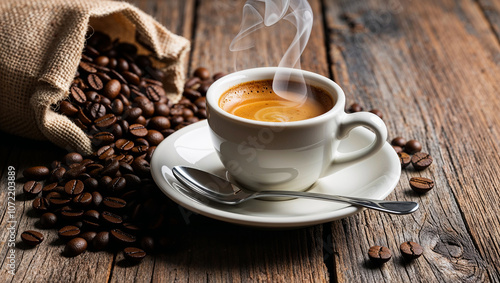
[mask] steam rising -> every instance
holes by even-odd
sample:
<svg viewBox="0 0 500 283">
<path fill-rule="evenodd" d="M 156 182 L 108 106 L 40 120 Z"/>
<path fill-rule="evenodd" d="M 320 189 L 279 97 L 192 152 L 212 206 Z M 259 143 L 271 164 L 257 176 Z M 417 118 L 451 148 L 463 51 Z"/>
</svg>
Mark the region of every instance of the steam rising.
<svg viewBox="0 0 500 283">
<path fill-rule="evenodd" d="M 296 30 L 295 36 L 280 62 L 278 67 L 285 67 L 279 69 L 274 78 L 273 83 L 273 88 L 274 92 L 283 97 L 292 100 L 297 100 L 297 95 L 289 95 L 291 93 L 307 94 L 307 89 L 303 77 L 292 76 L 291 70 L 284 68 L 293 68 L 300 69 L 300 57 L 306 46 L 310 35 L 313 23 L 313 15 L 312 10 L 307 0 L 247 0 L 244 6 L 240 31 L 230 44 L 230 51 L 241 51 L 249 49 L 255 46 L 255 37 L 251 37 L 260 29 L 274 25 L 280 21 L 285 20 L 293 25 Z M 302 83 L 294 84 L 293 90 L 288 83 L 291 80 Z M 306 95 L 301 95 L 300 100 L 306 99 Z"/>
</svg>

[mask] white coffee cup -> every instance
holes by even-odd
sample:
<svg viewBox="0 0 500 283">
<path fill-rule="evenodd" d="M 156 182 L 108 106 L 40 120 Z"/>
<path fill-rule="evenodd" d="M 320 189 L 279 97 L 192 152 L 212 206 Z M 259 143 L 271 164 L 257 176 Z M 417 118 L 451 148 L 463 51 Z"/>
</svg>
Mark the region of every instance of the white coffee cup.
<svg viewBox="0 0 500 283">
<path fill-rule="evenodd" d="M 377 116 L 369 112 L 345 113 L 345 95 L 341 88 L 333 81 L 323 76 L 311 72 L 293 69 L 288 70 L 294 76 L 302 75 L 308 84 L 324 89 L 336 103 L 329 111 L 319 116 L 304 120 L 288 122 L 267 122 L 247 119 L 228 113 L 219 106 L 219 97 L 233 86 L 246 82 L 272 79 L 278 69 L 274 67 L 266 67 L 244 70 L 227 75 L 214 82 L 209 89 L 206 96 L 209 126 L 214 147 L 225 167 L 236 182 L 249 189 L 257 191 L 270 190 L 285 190 L 304 191 L 313 185 L 334 164 L 350 162 L 358 162 L 378 152 L 387 138 L 386 124 Z M 375 133 L 373 142 L 365 148 L 352 152 L 344 153 L 337 150 L 340 140 L 346 137 L 350 130 L 359 126 L 364 126 Z"/>
</svg>

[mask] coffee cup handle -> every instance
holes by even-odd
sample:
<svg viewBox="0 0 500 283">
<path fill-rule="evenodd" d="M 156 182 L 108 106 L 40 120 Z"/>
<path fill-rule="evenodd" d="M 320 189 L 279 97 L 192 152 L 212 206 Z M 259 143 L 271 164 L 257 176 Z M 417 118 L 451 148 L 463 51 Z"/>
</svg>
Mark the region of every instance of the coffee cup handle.
<svg viewBox="0 0 500 283">
<path fill-rule="evenodd" d="M 384 144 L 387 138 L 387 129 L 385 123 L 375 114 L 367 112 L 357 112 L 355 113 L 345 114 L 341 121 L 337 134 L 337 139 L 342 139 L 346 138 L 351 130 L 356 127 L 362 126 L 371 129 L 375 134 L 375 140 L 369 145 L 361 149 L 351 152 L 344 153 L 338 152 L 336 157 L 334 158 L 333 163 L 337 164 L 358 161 L 369 157 L 379 151 Z"/>
</svg>

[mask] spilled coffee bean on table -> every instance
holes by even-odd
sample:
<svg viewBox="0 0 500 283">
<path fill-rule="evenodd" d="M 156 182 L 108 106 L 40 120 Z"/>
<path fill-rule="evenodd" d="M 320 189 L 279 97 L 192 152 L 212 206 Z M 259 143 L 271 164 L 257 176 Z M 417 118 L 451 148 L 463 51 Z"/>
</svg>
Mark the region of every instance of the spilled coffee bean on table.
<svg viewBox="0 0 500 283">
<path fill-rule="evenodd" d="M 125 258 L 133 262 L 141 261 L 146 254 L 176 247 L 183 221 L 177 207 L 157 188 L 150 175 L 150 160 L 157 145 L 166 137 L 185 126 L 206 118 L 205 94 L 209 86 L 224 74 L 220 72 L 211 77 L 208 69 L 200 67 L 194 71 L 194 76 L 188 79 L 181 100 L 175 104 L 167 98 L 162 82 L 166 75 L 154 67 L 149 55 L 138 55 L 136 45 L 113 40 L 107 35 L 96 31 L 88 40 L 77 72 L 69 91 L 69 98 L 53 108 L 67 116 L 91 138 L 95 151 L 91 156 L 83 156 L 76 152 L 70 152 L 60 160 L 54 160 L 50 166 L 35 166 L 24 170 L 23 175 L 27 181 L 23 188 L 26 197 L 33 199 L 32 206 L 40 218 L 40 228 L 53 229 L 66 244 L 63 255 L 70 257 L 77 256 L 88 249 L 94 251 L 108 250 L 113 251 L 123 250 Z M 23 241 L 30 246 L 39 245 L 45 236 L 39 231 L 30 230 L 23 233 Z"/>
</svg>

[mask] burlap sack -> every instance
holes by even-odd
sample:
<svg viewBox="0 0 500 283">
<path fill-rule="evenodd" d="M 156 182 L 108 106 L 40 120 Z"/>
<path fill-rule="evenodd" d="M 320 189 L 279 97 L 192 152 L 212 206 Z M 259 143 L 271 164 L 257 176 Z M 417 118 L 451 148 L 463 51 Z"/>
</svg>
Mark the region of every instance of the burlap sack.
<svg viewBox="0 0 500 283">
<path fill-rule="evenodd" d="M 0 129 L 13 134 L 34 139 L 47 139 L 61 147 L 87 154 L 93 153 L 91 142 L 84 132 L 66 117 L 51 110 L 51 105 L 55 105 L 66 97 L 80 61 L 88 29 L 99 30 L 123 42 L 134 42 L 138 41 L 152 49 L 159 60 L 154 65 L 166 70 L 166 79 L 163 83 L 169 98 L 175 101 L 180 98 L 184 82 L 184 69 L 189 49 L 189 41 L 170 32 L 151 17 L 132 5 L 122 2 L 95 0 L 0 0 Z M 146 49 L 139 47 L 139 53 L 144 53 Z"/>
</svg>

